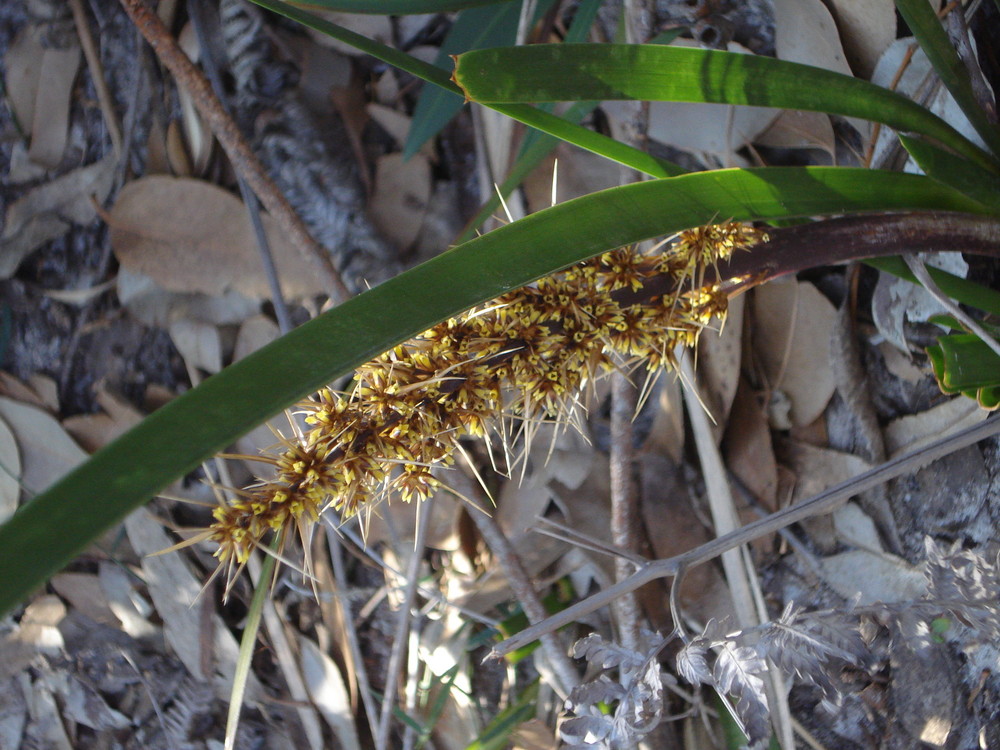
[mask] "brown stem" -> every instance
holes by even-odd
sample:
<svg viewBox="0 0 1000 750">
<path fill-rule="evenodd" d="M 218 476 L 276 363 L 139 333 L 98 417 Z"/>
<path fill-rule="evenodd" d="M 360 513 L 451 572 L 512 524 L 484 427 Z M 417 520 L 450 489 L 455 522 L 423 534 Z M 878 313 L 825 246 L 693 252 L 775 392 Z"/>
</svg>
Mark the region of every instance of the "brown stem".
<svg viewBox="0 0 1000 750">
<path fill-rule="evenodd" d="M 230 116 L 214 93 L 208 80 L 186 55 L 156 14 L 141 0 L 121 0 L 122 5 L 136 27 L 156 53 L 160 61 L 191 96 L 196 107 L 222 146 L 236 171 L 242 175 L 267 210 L 301 253 L 320 275 L 328 294 L 336 301 L 344 301 L 351 296 L 333 265 L 328 254 L 311 236 L 306 226 L 271 179 Z"/>
<path fill-rule="evenodd" d="M 915 252 L 954 251 L 1000 257 L 1000 218 L 953 212 L 911 212 L 907 213 L 861 215 L 822 220 L 793 226 L 766 230 L 770 241 L 755 246 L 750 252 L 737 251 L 728 263 L 720 263 L 718 269 L 706 268 L 705 281 L 710 282 L 720 279 L 745 279 L 732 285 L 732 293 L 743 291 L 773 278 L 823 265 L 832 265 L 849 261 Z M 620 305 L 632 305 L 655 296 L 675 294 L 676 282 L 673 277 L 662 275 L 649 280 L 638 292 L 627 288 L 613 293 Z"/>
</svg>

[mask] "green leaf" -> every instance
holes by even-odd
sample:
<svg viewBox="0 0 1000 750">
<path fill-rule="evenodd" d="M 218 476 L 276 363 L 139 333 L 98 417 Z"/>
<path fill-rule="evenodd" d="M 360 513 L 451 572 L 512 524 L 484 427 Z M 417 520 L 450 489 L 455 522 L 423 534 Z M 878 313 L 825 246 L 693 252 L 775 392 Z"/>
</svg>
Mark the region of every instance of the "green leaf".
<svg viewBox="0 0 1000 750">
<path fill-rule="evenodd" d="M 958 56 L 931 4 L 923 0 L 896 0 L 897 8 L 928 58 L 933 68 L 977 132 L 996 156 L 1000 157 L 1000 128 L 989 120 L 977 102 L 972 89 L 968 72 Z"/>
<path fill-rule="evenodd" d="M 989 386 L 1000 386 L 1000 356 L 974 333 L 954 333 L 939 338 L 938 348 L 942 351 L 940 360 L 942 367 L 940 373 L 935 367 L 935 373 L 944 392 L 952 393 Z"/>
<path fill-rule="evenodd" d="M 502 711 L 490 722 L 477 739 L 467 746 L 466 750 L 503 750 L 510 746 L 511 735 L 523 723 L 535 717 L 539 683 L 536 678 L 521 694 L 516 701 Z"/>
<path fill-rule="evenodd" d="M 470 8 L 511 3 L 513 0 L 310 0 L 306 2 L 297 2 L 293 4 L 299 7 L 336 12 L 384 15 L 405 15 L 430 14 L 464 10 Z"/>
<path fill-rule="evenodd" d="M 564 120 L 550 113 L 525 105 L 498 105 L 491 108 L 521 122 L 592 152 L 654 177 L 665 177 L 677 173 L 680 168 L 667 161 L 657 159 L 637 149 Z M 252 0 L 258 5 L 327 35 L 448 91 L 461 95 L 462 91 L 451 80 L 445 71 L 431 64 L 304 11 L 281 0 Z"/>
<path fill-rule="evenodd" d="M 922 176 L 854 169 L 818 168 L 723 170 L 631 184 L 595 193 L 552 207 L 459 246 L 335 308 L 213 376 L 160 409 L 19 510 L 0 530 L 0 613 L 8 611 L 106 529 L 170 483 L 277 412 L 398 343 L 463 310 L 607 249 L 725 218 L 744 220 L 883 210 L 932 209 L 983 212 L 977 204 L 948 187 Z"/>
<path fill-rule="evenodd" d="M 449 30 L 441 46 L 434 64 L 443 69 L 451 69 L 450 59 L 452 55 L 480 48 L 514 43 L 521 12 L 521 1 L 497 6 L 474 7 L 464 10 L 460 13 Z M 436 86 L 425 86 L 419 97 L 403 154 L 407 159 L 417 152 L 423 144 L 439 133 L 465 103 L 464 97 Z"/>
<path fill-rule="evenodd" d="M 937 147 L 923 139 L 903 134 L 898 135 L 902 144 L 925 174 L 957 189 L 995 212 L 1000 213 L 1000 178 L 976 165 L 949 152 Z"/>
<path fill-rule="evenodd" d="M 1000 315 L 1000 292 L 981 285 L 932 266 L 927 266 L 928 272 L 943 293 L 961 303 L 995 315 Z M 897 256 L 881 257 L 864 260 L 865 264 L 894 275 L 916 284 L 919 283 L 903 259 Z"/>
<path fill-rule="evenodd" d="M 931 136 L 990 171 L 999 169 L 987 154 L 938 117 L 903 95 L 858 79 L 819 68 L 766 57 L 700 49 L 651 45 L 540 45 L 472 51 L 458 57 L 454 78 L 470 100 L 493 105 L 528 102 L 623 99 L 723 103 L 816 111 L 877 121 L 904 132 L 911 131 Z"/>
</svg>

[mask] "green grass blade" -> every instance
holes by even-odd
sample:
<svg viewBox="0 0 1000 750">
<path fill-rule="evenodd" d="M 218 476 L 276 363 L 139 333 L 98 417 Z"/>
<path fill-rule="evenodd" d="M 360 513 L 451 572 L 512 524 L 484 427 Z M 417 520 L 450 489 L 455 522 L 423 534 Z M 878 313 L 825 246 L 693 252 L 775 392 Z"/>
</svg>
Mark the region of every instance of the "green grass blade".
<svg viewBox="0 0 1000 750">
<path fill-rule="evenodd" d="M 896 0 L 897 8 L 928 58 L 933 68 L 977 132 L 996 156 L 1000 157 L 1000 128 L 995 124 L 991 123 L 976 101 L 967 70 L 959 58 L 935 11 L 926 0 Z"/>
<path fill-rule="evenodd" d="M 225 749 L 230 750 L 235 747 L 239 720 L 261 623 L 265 602 L 271 590 L 271 579 L 274 573 L 276 560 L 273 554 L 265 554 L 245 621 L 238 654 L 227 716 L 225 739 Z M 270 551 L 276 553 L 282 544 L 276 537 L 270 546 Z"/>
<path fill-rule="evenodd" d="M 491 108 L 521 122 L 592 152 L 654 177 L 663 177 L 678 173 L 679 167 L 664 160 L 660 160 L 632 147 L 564 120 L 552 114 L 527 105 L 493 105 Z M 258 5 L 348 44 L 365 53 L 449 91 L 461 95 L 462 91 L 451 80 L 447 72 L 435 66 L 311 14 L 280 0 L 252 0 Z"/>
<path fill-rule="evenodd" d="M 510 739 L 515 730 L 522 724 L 535 717 L 539 683 L 536 678 L 522 693 L 515 702 L 504 709 L 490 722 L 477 739 L 467 746 L 465 750 L 503 750 L 510 746 Z"/>
<path fill-rule="evenodd" d="M 308 0 L 308 2 L 296 2 L 295 6 L 319 10 L 364 14 L 387 15 L 403 15 L 430 14 L 464 10 L 470 8 L 508 3 L 513 0 Z"/>
<path fill-rule="evenodd" d="M 434 64 L 443 69 L 451 69 L 450 56 L 475 49 L 512 44 L 515 39 L 521 11 L 521 1 L 497 6 L 485 6 L 466 9 L 460 13 L 446 35 Z M 463 106 L 466 100 L 460 95 L 437 86 L 424 86 L 419 97 L 403 153 L 407 159 L 417 152 L 427 141 L 436 136 Z"/>
<path fill-rule="evenodd" d="M 454 78 L 470 100 L 492 105 L 529 102 L 625 99 L 722 103 L 817 111 L 881 122 L 901 132 L 916 132 L 932 137 L 993 172 L 999 169 L 989 156 L 941 119 L 903 95 L 858 79 L 819 68 L 766 57 L 700 49 L 651 45 L 540 45 L 472 51 L 458 57 Z"/>
<path fill-rule="evenodd" d="M 724 218 L 746 220 L 883 210 L 931 209 L 982 212 L 981 206 L 948 187 L 922 176 L 854 169 L 816 168 L 721 170 L 620 186 L 563 203 L 469 241 L 331 310 L 226 369 L 159 409 L 19 510 L 0 530 L 0 613 L 8 611 L 87 546 L 89 542 L 165 486 L 287 406 L 398 343 L 467 308 L 604 250 Z"/>
<path fill-rule="evenodd" d="M 1000 177 L 973 164 L 920 138 L 899 134 L 900 141 L 925 174 L 951 186 L 1000 215 Z"/>
</svg>

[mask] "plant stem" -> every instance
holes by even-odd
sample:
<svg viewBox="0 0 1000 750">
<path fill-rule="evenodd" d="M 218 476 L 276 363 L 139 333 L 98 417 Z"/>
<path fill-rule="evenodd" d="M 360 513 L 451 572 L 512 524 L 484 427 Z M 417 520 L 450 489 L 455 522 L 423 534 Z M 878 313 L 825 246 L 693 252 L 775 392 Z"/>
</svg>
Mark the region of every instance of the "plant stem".
<svg viewBox="0 0 1000 750">
<path fill-rule="evenodd" d="M 633 554 L 638 551 L 636 536 L 638 508 L 638 496 L 634 473 L 633 422 L 638 404 L 637 389 L 624 372 L 617 372 L 612 375 L 611 414 L 610 476 L 611 506 L 611 528 L 612 542 L 617 548 Z M 640 609 L 637 598 L 632 591 L 615 600 L 612 608 L 621 646 L 639 651 L 639 637 Z M 625 580 L 635 569 L 634 563 L 624 557 L 615 556 L 615 581 Z"/>
<path fill-rule="evenodd" d="M 540 623 L 547 622 L 547 613 L 529 577 L 509 540 L 487 509 L 479 506 L 470 510 L 470 515 L 490 549 L 497 558 L 516 598 L 520 603 L 533 629 Z M 553 673 L 550 684 L 563 699 L 579 682 L 579 674 L 567 655 L 565 646 L 552 627 L 539 635 L 544 651 Z"/>
<path fill-rule="evenodd" d="M 211 84 L 186 55 L 157 15 L 141 0 L 121 0 L 123 7 L 136 27 L 156 53 L 160 61 L 171 73 L 180 85 L 187 90 L 200 113 L 225 151 L 235 170 L 241 174 L 256 194 L 267 211 L 274 217 L 280 228 L 319 274 L 329 295 L 340 303 L 351 296 L 333 265 L 327 252 L 311 236 L 303 222 L 271 179 L 230 116 L 212 90 Z"/>
</svg>

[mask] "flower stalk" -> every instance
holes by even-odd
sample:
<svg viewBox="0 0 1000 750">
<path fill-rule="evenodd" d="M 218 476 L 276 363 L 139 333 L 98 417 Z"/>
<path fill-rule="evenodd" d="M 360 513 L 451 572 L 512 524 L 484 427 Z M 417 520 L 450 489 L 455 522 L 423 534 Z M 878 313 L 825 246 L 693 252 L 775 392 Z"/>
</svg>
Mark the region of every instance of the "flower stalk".
<svg viewBox="0 0 1000 750">
<path fill-rule="evenodd" d="M 675 365 L 673 351 L 679 345 L 692 346 L 711 320 L 725 315 L 728 298 L 717 268 L 736 252 L 768 238 L 762 231 L 735 222 L 685 231 L 664 251 L 645 254 L 630 246 L 611 251 L 547 277 L 451 319 L 386 352 L 356 370 L 352 389 L 345 394 L 326 387 L 298 406 L 308 428 L 297 438 L 284 438 L 276 452 L 258 458 L 271 467 L 270 476 L 239 492 L 235 499 L 214 509 L 214 523 L 198 537 L 218 544 L 216 555 L 231 580 L 267 535 L 294 529 L 304 540 L 321 513 L 331 510 L 347 518 L 393 495 L 406 502 L 426 499 L 444 486 L 435 470 L 452 466 L 462 437 L 486 438 L 491 430 L 509 439 L 519 428 L 529 440 L 533 425 L 546 418 L 571 419 L 579 407 L 581 389 L 601 375 L 643 364 L 651 372 Z M 660 291 L 664 278 L 671 282 L 667 293 Z"/>
</svg>

